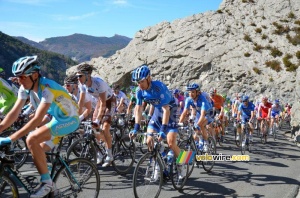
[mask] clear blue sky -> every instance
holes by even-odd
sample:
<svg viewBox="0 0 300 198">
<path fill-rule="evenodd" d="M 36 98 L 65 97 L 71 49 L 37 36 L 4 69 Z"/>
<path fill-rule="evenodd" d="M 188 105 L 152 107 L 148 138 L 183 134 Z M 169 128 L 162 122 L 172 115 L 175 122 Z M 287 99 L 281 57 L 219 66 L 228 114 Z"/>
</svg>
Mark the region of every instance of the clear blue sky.
<svg viewBox="0 0 300 198">
<path fill-rule="evenodd" d="M 217 10 L 222 0 L 90 0 L 0 0 L 0 31 L 11 36 L 23 36 L 31 40 L 37 41 L 41 41 L 47 38 L 59 36 L 66 36 L 77 33 L 95 36 L 103 36 L 110 37 L 116 34 L 122 35 L 133 38 L 136 32 L 148 26 L 152 26 L 160 22 L 165 21 L 171 22 L 176 19 L 185 17 L 211 10 Z"/>
</svg>

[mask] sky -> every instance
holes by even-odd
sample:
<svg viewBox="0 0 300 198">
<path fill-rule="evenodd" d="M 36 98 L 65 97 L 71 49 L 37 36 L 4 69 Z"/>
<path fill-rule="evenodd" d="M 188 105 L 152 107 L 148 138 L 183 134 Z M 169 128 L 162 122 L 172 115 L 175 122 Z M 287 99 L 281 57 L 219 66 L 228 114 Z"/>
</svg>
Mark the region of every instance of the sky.
<svg viewBox="0 0 300 198">
<path fill-rule="evenodd" d="M 0 0 L 0 31 L 11 36 L 22 36 L 28 39 L 38 42 L 50 37 L 67 36 L 77 33 L 100 37 L 100 36 L 111 37 L 117 34 L 133 38 L 136 32 L 149 26 L 153 26 L 163 21 L 167 21 L 171 22 L 177 19 L 189 16 L 211 10 L 217 10 L 223 0 L 90 0 Z"/>
</svg>

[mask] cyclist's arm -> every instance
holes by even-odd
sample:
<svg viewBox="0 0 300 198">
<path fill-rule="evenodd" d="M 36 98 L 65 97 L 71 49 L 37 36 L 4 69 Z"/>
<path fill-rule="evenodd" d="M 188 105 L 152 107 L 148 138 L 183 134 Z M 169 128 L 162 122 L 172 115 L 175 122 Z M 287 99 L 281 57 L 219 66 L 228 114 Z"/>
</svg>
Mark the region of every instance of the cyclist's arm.
<svg viewBox="0 0 300 198">
<path fill-rule="evenodd" d="M 199 119 L 197 123 L 200 127 L 201 123 L 203 123 L 206 118 L 205 119 L 206 111 L 203 109 L 201 109 L 201 114 Z"/>
<path fill-rule="evenodd" d="M 152 105 L 150 105 L 150 107 L 148 115 L 152 116 L 154 112 L 155 107 Z"/>
<path fill-rule="evenodd" d="M 136 105 L 135 108 L 135 122 L 136 124 L 140 124 L 141 122 L 142 114 L 143 110 L 143 106 L 141 105 Z"/>
<path fill-rule="evenodd" d="M 185 108 L 181 115 L 180 114 L 179 123 L 183 123 L 184 120 L 187 115 L 189 110 L 187 109 L 189 108 Z"/>
<path fill-rule="evenodd" d="M 130 101 L 128 106 L 126 114 L 129 115 L 132 107 L 133 103 L 134 102 Z"/>
<path fill-rule="evenodd" d="M 92 109 L 92 102 L 90 101 L 86 102 L 84 105 L 85 109 L 81 115 L 83 115 L 84 119 L 85 118 L 91 113 Z"/>
<path fill-rule="evenodd" d="M 163 112 L 162 123 L 162 125 L 168 125 L 170 114 L 170 109 L 169 105 L 164 105 L 162 108 Z"/>
<path fill-rule="evenodd" d="M 85 101 L 86 93 L 82 92 L 80 92 L 79 101 L 78 102 L 79 110 L 79 114 L 81 114 L 83 110 L 83 108 L 85 105 Z"/>
<path fill-rule="evenodd" d="M 26 100 L 23 100 L 18 98 L 16 102 L 10 112 L 8 113 L 0 124 L 0 132 L 4 131 L 6 129 L 12 125 L 17 119 L 19 115 L 21 112 L 22 108 L 25 104 Z"/>
<path fill-rule="evenodd" d="M 52 103 L 40 103 L 35 113 L 35 116 L 24 126 L 19 130 L 10 136 L 11 140 L 14 141 L 15 141 L 29 133 L 29 132 L 33 130 L 40 125 L 49 108 L 51 104 Z"/>
</svg>

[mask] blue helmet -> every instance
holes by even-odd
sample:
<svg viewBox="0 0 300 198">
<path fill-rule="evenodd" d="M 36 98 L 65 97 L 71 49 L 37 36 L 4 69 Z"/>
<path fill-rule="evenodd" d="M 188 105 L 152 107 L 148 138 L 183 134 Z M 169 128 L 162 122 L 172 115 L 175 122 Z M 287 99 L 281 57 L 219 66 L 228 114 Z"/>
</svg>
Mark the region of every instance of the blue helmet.
<svg viewBox="0 0 300 198">
<path fill-rule="evenodd" d="M 40 70 L 40 66 L 38 66 L 39 62 L 37 60 L 37 56 L 27 56 L 20 58 L 16 61 L 13 64 L 12 68 L 12 72 L 15 76 L 19 76 L 23 74 L 29 74 L 33 72 L 38 71 Z"/>
<path fill-rule="evenodd" d="M 242 99 L 243 102 L 249 101 L 249 96 L 245 95 L 244 95 Z"/>
<path fill-rule="evenodd" d="M 137 82 L 142 80 L 148 77 L 149 75 L 150 77 L 150 70 L 147 65 L 143 65 L 141 66 L 140 66 L 133 71 L 132 74 L 132 80 L 133 82 Z"/>
<path fill-rule="evenodd" d="M 277 99 L 273 102 L 276 104 L 279 104 L 280 103 L 279 99 Z"/>
<path fill-rule="evenodd" d="M 174 89 L 173 92 L 173 94 L 179 94 L 179 90 L 178 89 Z"/>
<path fill-rule="evenodd" d="M 200 86 L 198 84 L 194 83 L 190 84 L 189 83 L 186 87 L 186 90 L 189 91 L 196 90 L 200 90 Z"/>
</svg>

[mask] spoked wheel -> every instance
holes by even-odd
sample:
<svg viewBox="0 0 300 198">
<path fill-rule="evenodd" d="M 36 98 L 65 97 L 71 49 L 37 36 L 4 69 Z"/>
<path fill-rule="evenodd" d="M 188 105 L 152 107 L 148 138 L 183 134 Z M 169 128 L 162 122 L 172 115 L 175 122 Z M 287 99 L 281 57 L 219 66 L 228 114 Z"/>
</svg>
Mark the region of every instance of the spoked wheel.
<svg viewBox="0 0 300 198">
<path fill-rule="evenodd" d="M 138 162 L 135 169 L 133 176 L 133 184 L 134 196 L 140 198 L 151 198 L 155 197 L 156 198 L 159 196 L 163 183 L 163 171 L 161 171 L 163 168 L 162 161 L 157 157 L 153 156 L 152 152 L 147 152 L 149 153 L 144 154 Z"/>
<path fill-rule="evenodd" d="M 170 167 L 170 175 L 173 187 L 177 190 L 182 190 L 188 178 L 189 170 L 189 164 L 176 164 L 176 163 L 175 159 L 171 166 Z"/>
<path fill-rule="evenodd" d="M 190 176 L 192 173 L 194 169 L 195 163 L 199 163 L 197 162 L 196 161 L 196 155 L 200 155 L 202 153 L 196 149 L 193 143 L 191 143 L 191 140 L 187 139 L 188 140 L 181 141 L 179 145 L 178 146 L 181 150 L 190 151 L 190 150 L 195 151 L 197 152 L 194 158 L 189 166 L 187 177 L 191 177 Z"/>
<path fill-rule="evenodd" d="M 215 141 L 212 137 L 208 137 L 207 144 L 209 145 L 207 145 L 208 147 L 207 152 L 203 152 L 200 154 L 204 155 L 206 153 L 209 155 L 216 155 L 216 145 Z M 202 165 L 204 169 L 206 172 L 210 172 L 212 169 L 215 163 L 214 161 L 202 161 Z"/>
</svg>

